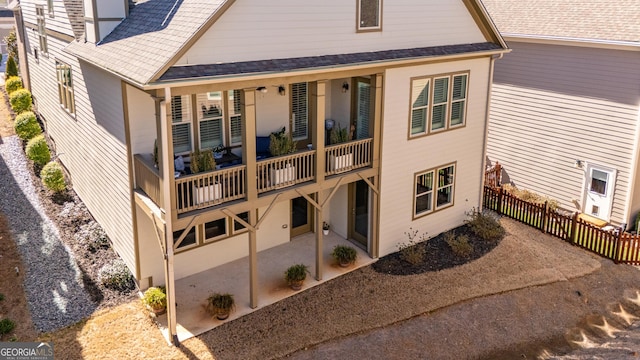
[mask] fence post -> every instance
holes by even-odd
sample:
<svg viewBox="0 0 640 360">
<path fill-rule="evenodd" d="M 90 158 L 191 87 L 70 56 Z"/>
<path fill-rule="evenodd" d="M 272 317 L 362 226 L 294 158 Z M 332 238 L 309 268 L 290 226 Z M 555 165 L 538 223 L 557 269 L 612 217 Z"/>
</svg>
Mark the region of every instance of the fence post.
<svg viewBox="0 0 640 360">
<path fill-rule="evenodd" d="M 575 212 L 573 218 L 572 217 L 571 233 L 569 237 L 569 240 L 572 242 L 570 243 L 575 243 L 576 241 L 577 224 L 578 216 L 579 215 L 578 212 Z"/>
<path fill-rule="evenodd" d="M 501 166 L 498 161 L 496 161 L 495 168 L 495 179 L 496 185 L 497 187 L 501 187 Z"/>
<path fill-rule="evenodd" d="M 503 194 L 503 190 L 501 186 L 499 189 L 498 187 L 498 203 L 497 210 L 500 215 L 502 215 L 502 206 Z"/>
<path fill-rule="evenodd" d="M 544 206 L 543 217 L 541 222 L 542 224 L 542 232 L 545 233 L 547 232 L 548 218 L 548 214 L 549 210 L 548 205 L 548 201 L 545 201 Z"/>
<path fill-rule="evenodd" d="M 620 243 L 621 241 L 623 229 L 620 227 L 617 232 L 615 239 L 615 243 L 614 252 L 615 250 L 614 257 L 614 263 L 618 264 L 622 260 L 621 258 L 622 248 Z"/>
</svg>

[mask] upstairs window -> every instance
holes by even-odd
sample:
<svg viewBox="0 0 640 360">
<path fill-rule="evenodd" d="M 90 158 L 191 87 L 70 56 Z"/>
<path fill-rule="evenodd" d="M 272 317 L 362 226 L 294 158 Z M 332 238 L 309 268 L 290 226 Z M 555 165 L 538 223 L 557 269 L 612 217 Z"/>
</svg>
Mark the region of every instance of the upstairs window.
<svg viewBox="0 0 640 360">
<path fill-rule="evenodd" d="M 39 42 L 40 49 L 42 53 L 46 54 L 48 53 L 47 40 L 45 21 L 45 15 L 43 6 L 39 5 L 36 8 L 37 30 L 37 34 Z"/>
<path fill-rule="evenodd" d="M 291 85 L 291 97 L 292 109 L 291 132 L 293 139 L 297 141 L 306 140 L 308 137 L 308 122 L 309 118 L 308 113 L 308 87 L 306 82 L 304 83 L 295 83 Z"/>
<path fill-rule="evenodd" d="M 241 97 L 240 90 L 233 90 L 228 92 L 228 110 L 230 118 L 230 145 L 240 145 L 242 142 L 242 126 L 241 103 Z"/>
<path fill-rule="evenodd" d="M 414 183 L 414 191 L 413 214 L 414 219 L 453 205 L 454 203 L 454 189 L 456 170 L 456 164 L 454 163 L 420 172 L 415 174 Z"/>
<path fill-rule="evenodd" d="M 173 96 L 171 102 L 172 130 L 174 154 L 189 153 L 192 149 L 191 120 L 189 114 L 189 96 Z"/>
<path fill-rule="evenodd" d="M 59 61 L 56 61 L 57 83 L 58 83 L 59 99 L 60 105 L 70 113 L 74 115 L 75 111 L 74 94 L 73 90 L 72 75 L 71 67 L 68 65 Z"/>
<path fill-rule="evenodd" d="M 411 106 L 409 123 L 410 129 L 409 137 L 415 137 L 457 128 L 465 125 L 466 106 L 468 82 L 468 73 L 443 75 L 411 79 Z"/>
<path fill-rule="evenodd" d="M 382 0 L 357 0 L 357 31 L 381 31 L 382 27 L 381 25 L 382 13 Z"/>
<path fill-rule="evenodd" d="M 49 16 L 49 17 L 53 18 L 54 16 L 54 11 L 53 0 L 47 0 L 47 12 Z"/>
<path fill-rule="evenodd" d="M 218 91 L 219 92 L 209 92 L 207 95 L 207 103 L 201 103 L 202 115 L 199 119 L 200 149 L 212 149 L 223 144 L 223 115 L 222 92 Z"/>
</svg>

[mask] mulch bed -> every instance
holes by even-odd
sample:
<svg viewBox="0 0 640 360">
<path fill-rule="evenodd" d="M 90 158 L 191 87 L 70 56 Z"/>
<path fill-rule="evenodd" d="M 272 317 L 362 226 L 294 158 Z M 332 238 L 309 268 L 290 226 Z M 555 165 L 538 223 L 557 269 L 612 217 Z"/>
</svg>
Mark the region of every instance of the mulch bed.
<svg viewBox="0 0 640 360">
<path fill-rule="evenodd" d="M 40 168 L 31 163 L 30 167 L 33 186 L 37 189 L 41 204 L 47 215 L 56 225 L 60 233 L 61 241 L 71 249 L 74 258 L 82 273 L 83 284 L 91 299 L 98 305 L 98 309 L 107 308 L 125 303 L 137 297 L 137 288 L 126 291 L 120 291 L 107 288 L 100 284 L 99 277 L 100 270 L 103 266 L 112 262 L 119 257 L 111 247 L 104 247 L 92 248 L 86 235 L 92 232 L 92 230 L 100 227 L 95 221 L 86 207 L 73 190 L 69 187 L 67 191 L 60 194 L 54 194 L 44 187 L 39 176 Z"/>
<path fill-rule="evenodd" d="M 401 252 L 396 252 L 383 257 L 371 266 L 376 272 L 394 275 L 410 275 L 419 274 L 432 271 L 438 271 L 451 268 L 462 265 L 482 257 L 496 247 L 501 241 L 490 242 L 482 239 L 475 235 L 467 225 L 463 225 L 453 230 L 456 235 L 466 235 L 473 248 L 473 252 L 468 257 L 463 257 L 455 254 L 445 240 L 445 233 L 442 233 L 435 237 L 413 245 L 424 251 L 424 261 L 417 264 L 412 264 L 404 259 Z"/>
</svg>

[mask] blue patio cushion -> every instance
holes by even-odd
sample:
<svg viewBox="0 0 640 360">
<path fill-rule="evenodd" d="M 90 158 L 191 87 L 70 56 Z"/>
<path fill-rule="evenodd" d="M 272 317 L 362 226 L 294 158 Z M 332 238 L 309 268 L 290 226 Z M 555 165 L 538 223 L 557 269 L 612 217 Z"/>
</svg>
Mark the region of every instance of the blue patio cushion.
<svg viewBox="0 0 640 360">
<path fill-rule="evenodd" d="M 256 139 L 256 159 L 259 160 L 270 157 L 272 156 L 269 149 L 270 145 L 270 137 L 268 136 L 257 136 Z"/>
</svg>

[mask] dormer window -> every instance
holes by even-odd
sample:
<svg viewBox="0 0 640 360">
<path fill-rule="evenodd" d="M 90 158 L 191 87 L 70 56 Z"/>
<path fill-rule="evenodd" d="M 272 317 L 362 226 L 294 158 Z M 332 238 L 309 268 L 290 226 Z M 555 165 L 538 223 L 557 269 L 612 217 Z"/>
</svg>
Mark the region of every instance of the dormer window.
<svg viewBox="0 0 640 360">
<path fill-rule="evenodd" d="M 382 31 L 382 0 L 357 0 L 357 31 L 359 32 Z"/>
</svg>

